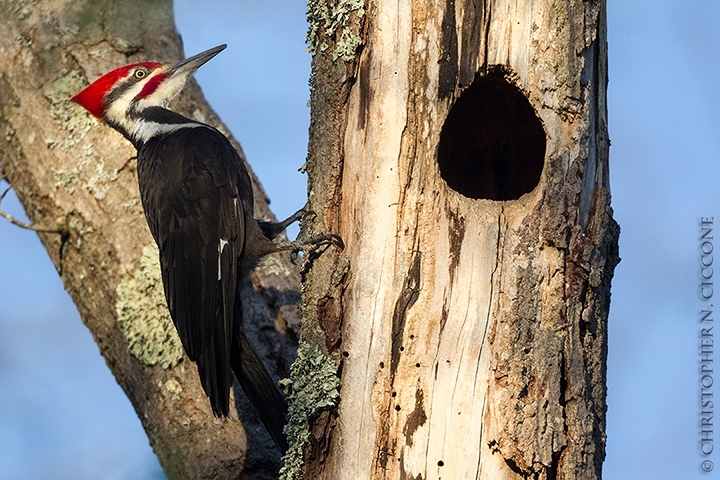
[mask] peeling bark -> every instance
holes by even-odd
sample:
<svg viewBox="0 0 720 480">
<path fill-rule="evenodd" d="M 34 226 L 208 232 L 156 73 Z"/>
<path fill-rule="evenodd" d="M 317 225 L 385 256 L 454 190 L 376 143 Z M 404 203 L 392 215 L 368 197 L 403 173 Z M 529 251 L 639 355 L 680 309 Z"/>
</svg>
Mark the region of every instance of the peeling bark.
<svg viewBox="0 0 720 480">
<path fill-rule="evenodd" d="M 330 48 L 314 55 L 311 100 L 312 113 L 308 167 L 311 208 L 319 214 L 313 229 L 338 231 L 346 242 L 346 251 L 322 256 L 305 279 L 303 335 L 332 352 L 342 352 L 341 401 L 336 416 L 326 414 L 313 421 L 323 434 L 306 451 L 305 478 L 323 479 L 387 478 L 438 479 L 600 479 L 605 447 L 607 324 L 612 273 L 618 260 L 618 230 L 610 208 L 606 98 L 608 68 L 604 1 L 420 1 L 382 2 L 369 0 L 363 17 L 351 24 L 364 43 L 354 59 L 343 63 L 331 57 L 337 35 L 324 37 Z M 536 122 L 543 137 L 539 178 L 529 174 L 537 144 L 527 141 Z M 445 168 L 440 165 L 444 127 L 453 141 Z M 484 81 L 498 86 L 476 95 L 462 96 Z M 446 121 L 455 107 L 470 112 L 454 123 Z M 460 158 L 469 158 L 466 170 L 445 171 L 460 168 Z"/>
<path fill-rule="evenodd" d="M 5 19 L 0 28 L 0 162 L 30 219 L 38 225 L 55 226 L 65 234 L 43 233 L 39 235 L 114 376 L 132 402 L 167 476 L 172 479 L 277 478 L 280 456 L 241 392 L 235 396 L 239 414 L 228 420 L 215 420 L 198 380 L 197 369 L 178 349 L 165 329 L 168 319 L 157 265 L 152 263 L 153 242 L 142 214 L 137 187 L 135 149 L 120 135 L 98 122 L 67 100 L 90 82 L 110 70 L 124 64 L 148 60 L 177 61 L 182 57 L 181 39 L 175 29 L 171 1 L 142 0 L 119 2 L 96 0 L 74 2 L 63 0 L 23 1 L 2 1 L 0 11 Z M 299 321 L 299 274 L 285 257 L 270 256 L 243 289 L 246 329 L 272 373 L 286 377 L 287 366 L 294 359 Z M 207 104 L 194 81 L 171 106 L 178 111 L 228 132 Z M 255 178 L 257 217 L 271 218 L 264 192 Z M 134 355 L 130 351 L 134 343 L 141 342 Z"/>
</svg>

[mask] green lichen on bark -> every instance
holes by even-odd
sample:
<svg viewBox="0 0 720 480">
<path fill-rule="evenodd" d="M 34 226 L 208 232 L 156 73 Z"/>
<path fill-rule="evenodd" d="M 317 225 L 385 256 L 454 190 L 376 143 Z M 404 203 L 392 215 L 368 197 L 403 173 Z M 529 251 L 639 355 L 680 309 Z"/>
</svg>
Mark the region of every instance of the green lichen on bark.
<svg viewBox="0 0 720 480">
<path fill-rule="evenodd" d="M 36 1 L 18 0 L 7 0 L 5 1 L 0 1 L 0 7 L 8 8 L 10 13 L 16 16 L 17 20 L 23 20 L 29 16 L 32 12 L 35 5 Z"/>
<path fill-rule="evenodd" d="M 107 170 L 104 161 L 99 161 L 95 166 L 93 174 L 88 180 L 87 185 L 88 190 L 92 193 L 96 200 L 101 201 L 105 199 L 110 188 L 110 182 L 116 181 L 118 177 L 118 170 L 116 169 Z"/>
<path fill-rule="evenodd" d="M 94 119 L 83 110 L 80 106 L 70 102 L 70 98 L 87 86 L 87 81 L 79 72 L 62 70 L 45 91 L 44 95 L 50 104 L 50 115 L 55 121 L 58 127 L 69 133 L 61 141 L 50 138 L 44 140 L 50 149 L 57 147 L 64 150 L 76 145 L 87 133 L 95 123 Z"/>
<path fill-rule="evenodd" d="M 288 394 L 289 407 L 288 414 L 289 419 L 284 431 L 290 442 L 289 448 L 283 459 L 284 464 L 280 471 L 280 480 L 298 480 L 302 478 L 301 473 L 303 458 L 303 450 L 310 437 L 310 426 L 308 418 L 319 410 L 336 406 L 339 399 L 339 389 L 340 383 L 337 375 L 338 363 L 326 355 L 317 347 L 301 341 L 298 349 L 296 361 L 292 364 L 290 378 L 279 381 Z"/>
<path fill-rule="evenodd" d="M 353 22 L 353 18 L 360 19 L 365 16 L 364 0 L 339 0 L 335 2 L 330 2 L 326 0 L 308 0 L 307 15 L 309 26 L 306 38 L 307 48 L 312 55 L 326 50 L 330 47 L 323 37 L 334 39 L 335 47 L 332 56 L 334 62 L 338 57 L 347 62 L 353 60 L 358 49 L 362 43 L 362 39 L 359 34 L 357 22 Z"/>
<path fill-rule="evenodd" d="M 130 353 L 144 364 L 151 365 L 159 364 L 164 368 L 172 367 L 181 360 L 183 353 L 182 345 L 170 317 L 164 294 L 159 263 L 159 253 L 156 245 L 152 244 L 145 247 L 137 269 L 130 275 L 126 275 L 116 287 L 116 312 L 127 340 Z"/>
</svg>

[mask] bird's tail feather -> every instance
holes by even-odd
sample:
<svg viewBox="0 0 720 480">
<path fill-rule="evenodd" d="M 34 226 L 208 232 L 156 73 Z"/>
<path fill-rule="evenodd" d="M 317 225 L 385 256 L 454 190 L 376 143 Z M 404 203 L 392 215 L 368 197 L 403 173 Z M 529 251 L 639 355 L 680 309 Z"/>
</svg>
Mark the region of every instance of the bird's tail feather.
<svg viewBox="0 0 720 480">
<path fill-rule="evenodd" d="M 231 355 L 231 365 L 234 373 L 247 397 L 276 444 L 283 454 L 287 451 L 287 443 L 283 430 L 287 420 L 287 403 L 254 348 L 245 335 L 242 324 L 236 316 Z M 236 297 L 235 306 L 237 312 L 241 313 L 240 299 Z"/>
<path fill-rule="evenodd" d="M 227 341 L 228 336 L 220 322 L 216 322 L 216 328 L 208 347 L 200 353 L 196 361 L 202 386 L 210 401 L 213 413 L 218 418 L 229 416 L 229 395 L 233 382 L 233 377 L 231 371 L 231 362 L 228 362 L 230 345 Z"/>
</svg>

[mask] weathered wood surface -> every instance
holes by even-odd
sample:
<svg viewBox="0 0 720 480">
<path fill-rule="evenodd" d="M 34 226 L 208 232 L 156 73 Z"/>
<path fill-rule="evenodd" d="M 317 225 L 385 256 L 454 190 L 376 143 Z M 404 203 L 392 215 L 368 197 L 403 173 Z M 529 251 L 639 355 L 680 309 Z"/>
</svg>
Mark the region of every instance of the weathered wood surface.
<svg viewBox="0 0 720 480">
<path fill-rule="evenodd" d="M 320 33 L 329 48 L 316 54 L 313 62 L 311 143 L 308 167 L 312 208 L 319 213 L 317 224 L 341 234 L 347 246 L 342 254 L 330 253 L 317 262 L 305 285 L 304 333 L 341 355 L 341 400 L 336 416 L 321 415 L 315 422 L 315 438 L 307 453 L 306 478 L 343 479 L 439 479 L 600 478 L 605 449 L 605 371 L 610 282 L 617 259 L 618 228 L 610 212 L 606 99 L 607 59 L 604 2 L 493 0 L 480 2 L 403 0 L 398 2 L 368 1 L 363 16 L 354 12 L 337 31 Z M 496 75 L 527 98 L 544 130 L 546 145 L 538 186 L 509 201 L 470 198 L 450 188 L 441 176 L 437 158 L 440 135 L 450 110 L 475 79 Z M 364 40 L 360 54 L 346 63 L 332 57 L 343 27 Z"/>
</svg>

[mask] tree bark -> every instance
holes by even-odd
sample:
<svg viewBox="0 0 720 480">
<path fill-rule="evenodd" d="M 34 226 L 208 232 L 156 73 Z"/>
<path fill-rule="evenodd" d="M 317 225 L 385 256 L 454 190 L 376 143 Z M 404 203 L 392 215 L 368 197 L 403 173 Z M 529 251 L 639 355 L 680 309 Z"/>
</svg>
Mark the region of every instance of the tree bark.
<svg viewBox="0 0 720 480">
<path fill-rule="evenodd" d="M 136 179 L 136 151 L 118 134 L 67 100 L 91 81 L 117 66 L 148 60 L 172 62 L 182 58 L 181 38 L 175 29 L 171 1 L 129 0 L 124 2 L 47 0 L 33 2 L 20 0 L 0 2 L 3 20 L 0 27 L 0 158 L 3 174 L 11 182 L 31 221 L 59 233 L 38 233 L 114 376 L 132 402 L 167 476 L 172 479 L 276 478 L 280 456 L 242 393 L 235 396 L 241 419 L 215 420 L 202 390 L 194 364 L 185 357 L 170 321 L 163 295 L 156 250 L 142 214 Z M 296 349 L 295 331 L 299 330 L 299 274 L 284 256 L 270 256 L 243 290 L 247 332 L 276 376 L 284 376 Z M 170 107 L 228 132 L 205 101 L 194 81 Z M 264 192 L 255 179 L 257 217 L 271 218 Z"/>
<path fill-rule="evenodd" d="M 336 414 L 316 416 L 303 470 L 307 479 L 555 479 L 600 479 L 605 450 L 607 324 L 611 277 L 618 260 L 618 230 L 610 207 L 606 97 L 607 67 L 605 4 L 602 0 L 554 2 L 402 0 L 398 2 L 339 2 L 331 9 L 322 0 L 310 2 L 313 59 L 309 167 L 311 209 L 320 213 L 314 229 L 340 232 L 347 246 L 343 253 L 330 252 L 315 263 L 304 284 L 303 336 L 341 357 L 341 399 Z M 343 55 L 351 45 L 361 43 L 356 55 Z"/>
</svg>

